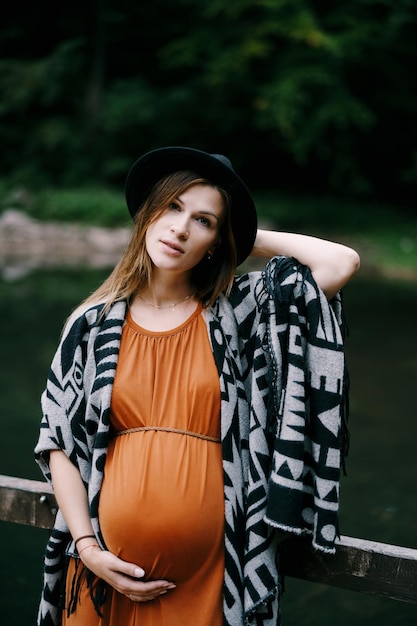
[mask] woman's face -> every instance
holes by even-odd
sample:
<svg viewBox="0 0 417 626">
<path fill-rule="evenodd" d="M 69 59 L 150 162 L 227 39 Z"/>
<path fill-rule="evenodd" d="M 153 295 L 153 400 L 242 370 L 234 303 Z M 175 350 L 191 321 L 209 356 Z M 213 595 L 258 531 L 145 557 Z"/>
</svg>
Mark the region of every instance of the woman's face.
<svg viewBox="0 0 417 626">
<path fill-rule="evenodd" d="M 190 272 L 209 252 L 213 253 L 219 239 L 220 229 L 225 216 L 224 201 L 219 191 L 210 185 L 198 184 L 188 188 L 177 198 L 168 205 L 157 219 L 149 225 L 146 234 L 146 248 L 155 268 L 178 273 Z"/>
</svg>

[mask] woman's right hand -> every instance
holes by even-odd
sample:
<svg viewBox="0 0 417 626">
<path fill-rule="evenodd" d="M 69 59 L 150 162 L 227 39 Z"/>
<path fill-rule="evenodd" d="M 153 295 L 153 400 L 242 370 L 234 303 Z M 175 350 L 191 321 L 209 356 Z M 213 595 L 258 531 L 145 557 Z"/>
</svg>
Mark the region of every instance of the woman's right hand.
<svg viewBox="0 0 417 626">
<path fill-rule="evenodd" d="M 145 572 L 142 568 L 135 564 L 124 561 L 109 551 L 102 550 L 97 544 L 93 544 L 82 549 L 82 554 L 80 557 L 85 566 L 100 578 L 106 582 L 118 592 L 129 597 L 132 601 L 145 602 L 150 601 L 176 587 L 174 583 L 164 580 L 159 580 L 146 582 L 139 580 L 145 576 Z"/>
</svg>

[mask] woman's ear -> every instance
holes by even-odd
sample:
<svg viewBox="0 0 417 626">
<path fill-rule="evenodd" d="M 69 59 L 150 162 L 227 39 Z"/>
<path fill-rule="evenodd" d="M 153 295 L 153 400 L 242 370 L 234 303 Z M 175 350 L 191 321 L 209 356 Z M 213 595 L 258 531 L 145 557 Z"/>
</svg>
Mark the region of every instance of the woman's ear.
<svg viewBox="0 0 417 626">
<path fill-rule="evenodd" d="M 214 254 L 221 244 L 221 238 L 219 235 L 219 237 L 215 243 L 213 245 L 208 251 L 207 254 L 207 258 L 210 260 Z"/>
<path fill-rule="evenodd" d="M 214 244 L 212 249 L 213 253 L 215 252 L 217 248 L 219 248 L 222 242 L 222 238 L 220 234 Z"/>
</svg>

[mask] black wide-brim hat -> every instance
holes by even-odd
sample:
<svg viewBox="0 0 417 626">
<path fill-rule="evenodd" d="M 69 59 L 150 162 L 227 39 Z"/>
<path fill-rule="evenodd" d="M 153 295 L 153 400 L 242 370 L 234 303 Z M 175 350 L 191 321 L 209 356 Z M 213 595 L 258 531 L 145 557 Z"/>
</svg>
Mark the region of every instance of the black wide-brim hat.
<svg viewBox="0 0 417 626">
<path fill-rule="evenodd" d="M 231 224 L 236 244 L 238 265 L 242 263 L 249 255 L 253 247 L 257 230 L 257 216 L 255 204 L 246 185 L 234 170 L 229 159 L 222 155 L 207 153 L 198 149 L 176 146 L 170 146 L 153 150 L 144 154 L 135 161 L 127 176 L 125 190 L 127 205 L 133 219 L 146 197 L 155 183 L 165 176 L 176 171 L 185 170 L 190 170 L 228 192 L 231 199 Z"/>
</svg>

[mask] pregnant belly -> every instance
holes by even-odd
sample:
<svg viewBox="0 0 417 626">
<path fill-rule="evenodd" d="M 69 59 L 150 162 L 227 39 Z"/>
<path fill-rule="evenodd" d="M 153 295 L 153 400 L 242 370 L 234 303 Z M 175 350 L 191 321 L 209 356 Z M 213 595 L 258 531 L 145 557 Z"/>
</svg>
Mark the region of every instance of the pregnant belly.
<svg viewBox="0 0 417 626">
<path fill-rule="evenodd" d="M 116 439 L 108 454 L 100 500 L 99 513 L 101 529 L 108 549 L 127 561 L 140 565 L 145 571 L 147 580 L 163 578 L 179 583 L 189 579 L 203 568 L 209 567 L 223 557 L 224 527 L 224 507 L 221 450 L 220 445 L 183 435 L 150 431 L 125 435 Z"/>
</svg>

